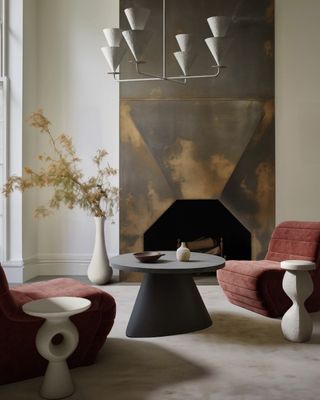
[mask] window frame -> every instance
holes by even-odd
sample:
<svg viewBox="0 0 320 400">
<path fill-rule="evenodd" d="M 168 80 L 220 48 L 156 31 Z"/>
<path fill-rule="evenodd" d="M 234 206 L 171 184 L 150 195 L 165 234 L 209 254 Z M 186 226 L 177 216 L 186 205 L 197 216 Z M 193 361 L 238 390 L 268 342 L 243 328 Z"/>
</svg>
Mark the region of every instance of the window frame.
<svg viewBox="0 0 320 400">
<path fill-rule="evenodd" d="M 0 168 L 3 170 L 0 178 L 1 188 L 7 176 L 8 164 L 7 154 L 8 132 L 8 106 L 9 86 L 7 74 L 7 0 L 0 0 L 0 8 L 2 13 L 0 23 L 0 82 L 2 101 L 3 110 L 0 114 L 2 114 L 2 119 L 0 119 L 0 123 L 2 126 L 1 138 L 2 146 L 0 149 Z M 7 259 L 7 204 L 2 194 L 0 216 L 1 243 L 0 246 L 0 261 L 2 262 Z"/>
</svg>

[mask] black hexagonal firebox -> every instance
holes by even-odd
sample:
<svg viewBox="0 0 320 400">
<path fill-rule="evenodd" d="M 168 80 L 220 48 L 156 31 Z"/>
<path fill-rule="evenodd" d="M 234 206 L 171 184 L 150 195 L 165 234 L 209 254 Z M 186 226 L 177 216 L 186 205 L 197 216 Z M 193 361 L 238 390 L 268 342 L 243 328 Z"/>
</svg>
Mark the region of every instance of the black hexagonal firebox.
<svg viewBox="0 0 320 400">
<path fill-rule="evenodd" d="M 251 259 L 251 234 L 231 212 L 217 199 L 176 200 L 144 234 L 144 250 L 175 250 L 179 241 L 187 242 L 193 251 L 204 251 L 223 256 L 227 259 Z"/>
</svg>

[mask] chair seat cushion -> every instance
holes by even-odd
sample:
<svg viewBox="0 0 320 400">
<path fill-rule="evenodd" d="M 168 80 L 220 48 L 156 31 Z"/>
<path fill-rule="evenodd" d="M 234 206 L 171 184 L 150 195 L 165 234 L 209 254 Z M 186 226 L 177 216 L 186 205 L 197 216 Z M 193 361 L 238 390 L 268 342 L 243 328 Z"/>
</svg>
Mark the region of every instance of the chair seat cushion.
<svg viewBox="0 0 320 400">
<path fill-rule="evenodd" d="M 101 290 L 91 286 L 82 283 L 74 279 L 68 278 L 57 278 L 52 280 L 30 283 L 15 287 L 11 289 L 11 293 L 19 307 L 29 301 L 50 297 L 65 296 L 85 297 L 91 300 L 91 304 L 90 311 L 93 311 L 107 309 L 114 306 L 114 300 L 112 296 Z"/>
</svg>

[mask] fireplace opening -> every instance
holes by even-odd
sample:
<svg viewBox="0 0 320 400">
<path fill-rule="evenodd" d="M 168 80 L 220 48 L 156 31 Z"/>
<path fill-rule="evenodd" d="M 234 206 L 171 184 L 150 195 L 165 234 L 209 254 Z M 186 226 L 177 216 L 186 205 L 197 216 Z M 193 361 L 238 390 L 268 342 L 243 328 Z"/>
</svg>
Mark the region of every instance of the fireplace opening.
<svg viewBox="0 0 320 400">
<path fill-rule="evenodd" d="M 176 250 L 177 246 L 180 241 L 186 242 L 191 251 L 198 251 L 222 256 L 228 259 L 251 259 L 251 234 L 241 223 L 218 199 L 213 200 L 176 200 L 144 234 L 144 250 Z"/>
</svg>

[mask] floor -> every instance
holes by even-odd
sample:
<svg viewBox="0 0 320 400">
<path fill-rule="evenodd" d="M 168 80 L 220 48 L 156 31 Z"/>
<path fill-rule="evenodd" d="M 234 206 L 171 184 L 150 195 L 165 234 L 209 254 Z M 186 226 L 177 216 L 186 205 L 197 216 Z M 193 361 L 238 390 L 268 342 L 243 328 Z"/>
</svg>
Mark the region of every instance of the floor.
<svg viewBox="0 0 320 400">
<path fill-rule="evenodd" d="M 282 334 L 279 320 L 261 316 L 228 303 L 219 286 L 215 285 L 200 285 L 199 289 L 213 321 L 213 325 L 201 331 L 180 335 L 152 338 L 133 339 L 125 337 L 125 330 L 139 286 L 116 284 L 99 287 L 114 295 L 117 305 L 117 315 L 114 326 L 94 365 L 72 370 L 76 391 L 69 400 L 260 400 L 319 400 L 320 356 L 320 313 L 313 314 L 314 324 L 314 332 L 310 342 L 300 344 L 288 342 Z M 0 399 L 21 400 L 41 400 L 37 392 L 43 378 L 39 377 L 9 385 L 0 386 Z"/>
</svg>

